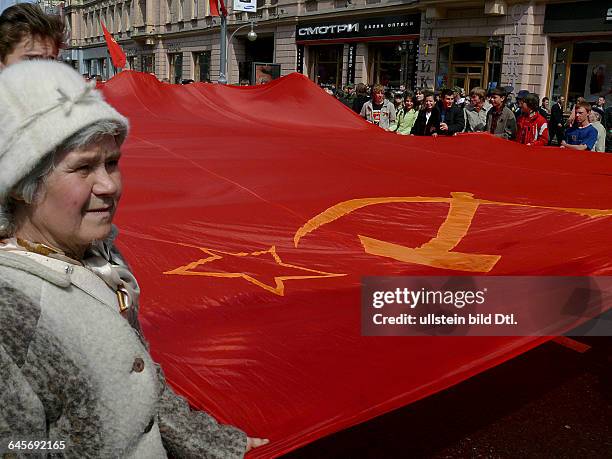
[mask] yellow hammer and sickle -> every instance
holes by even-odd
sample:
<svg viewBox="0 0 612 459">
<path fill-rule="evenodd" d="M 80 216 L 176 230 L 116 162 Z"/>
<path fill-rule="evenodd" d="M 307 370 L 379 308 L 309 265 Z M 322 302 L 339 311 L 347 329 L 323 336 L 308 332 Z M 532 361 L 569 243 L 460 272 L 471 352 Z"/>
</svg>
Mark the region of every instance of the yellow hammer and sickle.
<svg viewBox="0 0 612 459">
<path fill-rule="evenodd" d="M 338 219 L 356 210 L 373 205 L 393 203 L 449 203 L 449 209 L 446 219 L 439 228 L 436 236 L 421 246 L 412 248 L 360 235 L 357 235 L 366 253 L 390 258 L 403 262 L 424 265 L 438 268 L 472 272 L 489 272 L 500 259 L 502 255 L 477 254 L 452 251 L 467 234 L 479 205 L 513 206 L 555 210 L 573 213 L 594 218 L 612 215 L 612 210 L 555 207 L 490 201 L 474 198 L 472 193 L 464 192 L 452 192 L 450 198 L 438 197 L 388 197 L 353 199 L 336 204 L 311 219 L 297 231 L 294 237 L 294 246 L 297 247 L 301 238 L 322 226 Z"/>
</svg>

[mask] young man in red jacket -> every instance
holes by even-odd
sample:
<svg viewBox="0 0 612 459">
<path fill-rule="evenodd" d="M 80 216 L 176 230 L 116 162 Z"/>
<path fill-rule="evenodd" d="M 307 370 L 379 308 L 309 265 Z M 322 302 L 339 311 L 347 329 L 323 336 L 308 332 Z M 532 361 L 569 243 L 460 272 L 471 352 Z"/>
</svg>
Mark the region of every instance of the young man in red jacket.
<svg viewBox="0 0 612 459">
<path fill-rule="evenodd" d="M 527 145 L 542 146 L 548 145 L 549 137 L 547 121 L 538 111 L 539 104 L 539 100 L 537 95 L 530 93 L 521 101 L 521 106 L 522 116 L 518 117 L 517 124 L 517 133 L 516 140 L 520 143 Z"/>
</svg>

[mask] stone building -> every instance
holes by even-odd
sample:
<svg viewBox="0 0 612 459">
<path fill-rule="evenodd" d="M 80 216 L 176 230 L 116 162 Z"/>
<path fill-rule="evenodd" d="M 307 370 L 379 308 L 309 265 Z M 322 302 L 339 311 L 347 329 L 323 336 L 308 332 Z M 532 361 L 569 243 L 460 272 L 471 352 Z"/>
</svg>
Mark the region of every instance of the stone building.
<svg viewBox="0 0 612 459">
<path fill-rule="evenodd" d="M 311 1 L 258 0 L 257 13 L 233 12 L 230 0 L 228 20 L 228 82 L 233 85 L 252 77 L 252 62 L 279 64 L 281 76 L 298 70 L 322 86 L 362 82 L 373 83 L 380 82 L 391 87 L 425 87 L 460 86 L 467 91 L 474 86 L 510 86 L 552 96 L 565 95 L 571 98 L 587 91 L 590 96 L 612 89 L 612 4 L 602 0 L 335 0 Z M 82 73 L 101 74 L 107 79 L 115 73 L 109 59 L 100 24 L 104 22 L 128 56 L 128 68 L 154 73 L 173 82 L 189 79 L 215 82 L 219 76 L 220 20 L 210 16 L 208 0 L 67 0 L 65 12 L 72 31 L 70 47 L 64 54 Z M 252 42 L 246 39 L 250 21 L 254 21 L 257 39 Z"/>
</svg>

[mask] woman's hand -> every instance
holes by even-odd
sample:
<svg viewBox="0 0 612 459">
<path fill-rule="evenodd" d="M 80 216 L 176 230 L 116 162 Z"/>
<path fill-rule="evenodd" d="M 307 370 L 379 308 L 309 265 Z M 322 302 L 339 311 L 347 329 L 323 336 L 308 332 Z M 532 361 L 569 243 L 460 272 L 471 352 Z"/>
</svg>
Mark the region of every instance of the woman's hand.
<svg viewBox="0 0 612 459">
<path fill-rule="evenodd" d="M 257 438 L 247 437 L 247 441 L 246 452 L 248 452 L 252 449 L 265 445 L 269 443 L 269 439 L 265 439 Z"/>
</svg>

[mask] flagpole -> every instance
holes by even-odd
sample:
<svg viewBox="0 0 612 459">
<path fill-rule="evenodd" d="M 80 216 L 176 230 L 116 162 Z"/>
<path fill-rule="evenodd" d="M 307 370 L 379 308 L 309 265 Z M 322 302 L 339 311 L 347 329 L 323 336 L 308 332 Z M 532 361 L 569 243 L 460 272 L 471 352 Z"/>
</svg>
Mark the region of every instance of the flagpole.
<svg viewBox="0 0 612 459">
<path fill-rule="evenodd" d="M 226 16 L 221 13 L 220 16 L 221 21 L 220 36 L 220 68 L 218 82 L 220 84 L 227 84 L 227 74 L 226 76 L 227 68 L 227 20 Z"/>
</svg>

